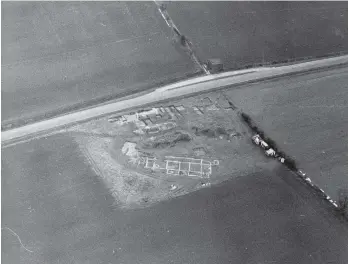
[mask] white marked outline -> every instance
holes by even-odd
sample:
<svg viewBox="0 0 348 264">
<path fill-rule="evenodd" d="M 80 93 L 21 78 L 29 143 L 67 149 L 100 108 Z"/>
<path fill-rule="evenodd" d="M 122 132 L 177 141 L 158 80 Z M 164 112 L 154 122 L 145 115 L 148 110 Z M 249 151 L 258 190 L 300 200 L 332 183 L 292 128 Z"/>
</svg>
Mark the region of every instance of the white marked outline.
<svg viewBox="0 0 348 264">
<path fill-rule="evenodd" d="M 212 171 L 212 166 L 218 166 L 220 161 L 216 160 L 212 162 L 202 159 L 198 159 L 187 157 L 165 156 L 164 163 L 165 161 L 165 167 L 156 164 L 156 158 L 149 157 L 145 157 L 144 167 L 145 169 L 160 170 L 165 170 L 167 175 L 174 175 L 178 176 L 182 174 L 191 177 L 210 178 Z M 192 165 L 200 166 L 198 170 L 192 169 Z M 181 166 L 186 164 L 186 170 Z"/>
</svg>

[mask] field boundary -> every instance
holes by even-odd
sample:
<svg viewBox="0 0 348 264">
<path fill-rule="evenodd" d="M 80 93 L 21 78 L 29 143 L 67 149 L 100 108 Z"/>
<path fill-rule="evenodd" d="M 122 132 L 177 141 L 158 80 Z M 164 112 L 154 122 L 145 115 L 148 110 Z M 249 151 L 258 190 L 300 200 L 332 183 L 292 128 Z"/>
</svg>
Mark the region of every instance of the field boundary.
<svg viewBox="0 0 348 264">
<path fill-rule="evenodd" d="M 315 193 L 317 195 L 322 199 L 328 203 L 336 212 L 340 213 L 340 208 L 337 201 L 335 201 L 322 189 L 316 184 L 301 170 L 297 167 L 295 159 L 291 157 L 283 151 L 280 150 L 275 141 L 270 138 L 266 136 L 265 131 L 261 130 L 254 120 L 248 115 L 241 111 L 239 112 L 241 119 L 255 135 L 259 135 L 264 142 L 266 142 L 279 156 L 279 160 L 282 165 L 285 166 L 301 180 L 301 182 L 310 187 Z M 348 220 L 348 215 L 344 214 L 340 214 L 347 220 Z"/>
</svg>

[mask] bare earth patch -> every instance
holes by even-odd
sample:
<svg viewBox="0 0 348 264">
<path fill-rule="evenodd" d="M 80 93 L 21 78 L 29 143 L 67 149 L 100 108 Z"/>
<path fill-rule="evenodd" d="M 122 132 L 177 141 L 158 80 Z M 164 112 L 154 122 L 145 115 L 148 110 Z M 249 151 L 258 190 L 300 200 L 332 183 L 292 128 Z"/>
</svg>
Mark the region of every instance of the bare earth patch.
<svg viewBox="0 0 348 264">
<path fill-rule="evenodd" d="M 123 165 L 118 163 L 111 155 L 112 139 L 101 138 L 97 137 L 86 137 L 80 136 L 75 138 L 81 147 L 82 152 L 95 172 L 102 178 L 105 184 L 112 194 L 116 201 L 116 205 L 125 208 L 135 208 L 141 206 L 146 206 L 147 203 L 153 203 L 167 198 L 167 192 L 160 190 L 169 190 L 171 184 L 134 171 L 127 170 Z"/>
<path fill-rule="evenodd" d="M 165 200 L 222 182 L 232 177 L 239 177 L 263 169 L 273 169 L 273 163 L 265 158 L 251 143 L 247 128 L 242 124 L 226 96 L 222 93 L 212 93 L 204 95 L 177 101 L 167 105 L 156 105 L 152 108 L 139 110 L 129 113 L 110 116 L 79 125 L 69 130 L 79 144 L 84 156 L 97 175 L 101 177 L 115 199 L 116 205 L 125 208 L 134 208 L 148 206 L 160 201 Z"/>
</svg>

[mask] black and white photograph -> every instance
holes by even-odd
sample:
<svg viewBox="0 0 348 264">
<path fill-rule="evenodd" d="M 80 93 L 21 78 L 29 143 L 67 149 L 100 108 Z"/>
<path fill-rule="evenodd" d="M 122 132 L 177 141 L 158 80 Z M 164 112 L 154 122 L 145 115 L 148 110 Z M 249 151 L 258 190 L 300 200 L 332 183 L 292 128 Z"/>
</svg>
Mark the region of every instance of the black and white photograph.
<svg viewBox="0 0 348 264">
<path fill-rule="evenodd" d="M 1 263 L 8 264 L 348 264 L 348 1 L 179 1 L 62 1 L 1 1 Z"/>
</svg>

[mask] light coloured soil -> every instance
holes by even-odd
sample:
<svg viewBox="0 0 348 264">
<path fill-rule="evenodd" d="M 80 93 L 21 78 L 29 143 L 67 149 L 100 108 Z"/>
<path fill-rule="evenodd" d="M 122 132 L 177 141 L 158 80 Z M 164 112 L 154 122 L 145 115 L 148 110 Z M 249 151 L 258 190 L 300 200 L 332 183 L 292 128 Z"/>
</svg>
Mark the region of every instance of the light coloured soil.
<svg viewBox="0 0 348 264">
<path fill-rule="evenodd" d="M 76 126 L 69 130 L 79 144 L 89 164 L 103 180 L 118 204 L 126 208 L 145 206 L 221 182 L 233 177 L 238 177 L 259 171 L 261 169 L 272 169 L 273 163 L 263 155 L 261 151 L 251 143 L 250 135 L 246 127 L 242 124 L 236 111 L 231 108 L 223 93 L 212 93 L 206 95 L 198 96 L 163 105 L 153 106 L 159 109 L 173 109 L 174 105 L 179 111 L 153 116 L 147 122 L 148 126 L 141 122 L 117 123 L 117 115 L 105 117 Z M 171 121 L 176 125 L 169 128 L 162 125 Z M 163 131 L 148 128 L 161 125 Z M 177 170 L 179 160 L 181 170 Z M 193 108 L 201 109 L 199 113 Z M 171 172 L 168 168 L 176 168 Z M 167 162 L 171 159 L 174 163 Z"/>
</svg>

